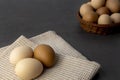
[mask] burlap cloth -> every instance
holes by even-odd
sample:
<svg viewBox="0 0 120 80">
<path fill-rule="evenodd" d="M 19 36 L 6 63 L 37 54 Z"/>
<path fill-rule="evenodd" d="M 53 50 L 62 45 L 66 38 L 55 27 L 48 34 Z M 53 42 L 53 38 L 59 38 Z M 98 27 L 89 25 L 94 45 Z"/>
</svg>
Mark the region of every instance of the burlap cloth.
<svg viewBox="0 0 120 80">
<path fill-rule="evenodd" d="M 48 44 L 55 50 L 57 57 L 57 62 L 55 66 L 49 69 L 46 69 L 43 73 L 42 75 L 35 79 L 36 80 L 88 80 L 92 79 L 92 78 L 96 73 L 100 67 L 101 66 L 97 63 L 93 61 L 90 61 L 84 56 L 76 50 L 71 46 L 64 40 L 53 31 L 50 31 L 46 32 L 37 36 L 30 38 L 29 40 L 23 36 L 21 36 L 14 42 L 10 45 L 6 47 L 1 48 L 0 51 L 0 80 L 20 80 L 20 78 L 15 75 L 14 70 L 14 66 L 9 63 L 9 57 L 11 50 L 18 46 L 25 45 L 29 46 L 33 48 L 37 45 L 40 44 Z"/>
</svg>

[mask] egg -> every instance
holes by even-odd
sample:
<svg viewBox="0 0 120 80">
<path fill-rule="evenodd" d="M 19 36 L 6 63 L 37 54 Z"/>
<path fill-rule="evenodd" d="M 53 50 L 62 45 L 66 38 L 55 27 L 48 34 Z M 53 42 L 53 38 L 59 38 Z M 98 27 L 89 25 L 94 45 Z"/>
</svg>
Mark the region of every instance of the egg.
<svg viewBox="0 0 120 80">
<path fill-rule="evenodd" d="M 80 13 L 83 17 L 84 14 L 91 12 L 89 11 L 93 11 L 93 8 L 88 4 L 83 4 L 84 5 L 81 5 L 80 9 Z"/>
<path fill-rule="evenodd" d="M 88 12 L 90 13 L 86 13 L 83 17 L 83 20 L 90 22 L 97 22 L 98 18 L 98 14 L 95 12 Z"/>
<path fill-rule="evenodd" d="M 17 62 L 24 58 L 29 58 L 33 57 L 33 52 L 32 48 L 31 48 L 27 46 L 21 46 L 14 48 L 11 52 L 9 57 L 10 63 L 13 63 L 11 64 L 16 65 Z"/>
<path fill-rule="evenodd" d="M 110 12 L 108 8 L 106 7 L 102 7 L 98 9 L 97 8 L 96 13 L 98 13 L 99 15 L 106 14 L 110 14 Z"/>
<path fill-rule="evenodd" d="M 106 3 L 106 7 L 110 8 L 109 9 L 112 13 L 116 13 L 120 11 L 120 0 L 107 0 Z"/>
<path fill-rule="evenodd" d="M 88 5 L 92 5 L 91 4 L 90 0 L 89 2 L 87 2 Z"/>
<path fill-rule="evenodd" d="M 34 58 L 35 58 L 41 61 L 45 67 L 52 67 L 55 63 L 55 53 L 53 49 L 51 48 L 53 47 L 49 47 L 51 46 L 44 44 L 40 44 L 42 45 L 38 45 L 34 50 Z"/>
<path fill-rule="evenodd" d="M 105 0 L 91 0 L 91 4 L 93 8 L 97 9 L 105 5 Z"/>
<path fill-rule="evenodd" d="M 43 71 L 43 67 L 42 63 L 38 60 L 33 58 L 25 58 L 21 60 L 16 64 L 15 69 L 15 74 L 21 78 L 23 80 L 31 80 L 39 76 Z"/>
<path fill-rule="evenodd" d="M 105 14 L 101 15 L 98 19 L 98 24 L 112 24 L 112 21 L 109 15 L 108 14 Z"/>
<path fill-rule="evenodd" d="M 120 13 L 114 13 L 110 16 L 112 20 L 114 23 L 120 23 Z"/>
</svg>

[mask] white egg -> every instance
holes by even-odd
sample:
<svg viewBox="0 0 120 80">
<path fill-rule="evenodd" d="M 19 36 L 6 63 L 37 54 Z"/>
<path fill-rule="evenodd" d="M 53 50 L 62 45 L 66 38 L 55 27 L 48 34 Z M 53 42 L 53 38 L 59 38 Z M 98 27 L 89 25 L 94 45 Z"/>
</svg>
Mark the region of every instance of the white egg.
<svg viewBox="0 0 120 80">
<path fill-rule="evenodd" d="M 97 9 L 105 5 L 105 0 L 91 0 L 91 4 L 93 8 Z"/>
<path fill-rule="evenodd" d="M 19 61 L 24 58 L 29 58 L 33 57 L 33 52 L 32 48 L 31 48 L 27 46 L 20 46 L 15 48 L 11 51 L 9 59 L 11 61 L 9 62 L 15 65 L 18 61 Z"/>
<path fill-rule="evenodd" d="M 120 23 L 120 13 L 114 13 L 110 16 L 114 23 Z"/>
<path fill-rule="evenodd" d="M 91 4 L 90 0 L 89 2 L 87 2 L 88 5 L 92 5 Z"/>
<path fill-rule="evenodd" d="M 98 19 L 98 24 L 112 24 L 112 20 L 108 14 L 102 14 Z"/>
<path fill-rule="evenodd" d="M 37 77 L 41 74 L 43 70 L 43 66 L 41 62 L 36 59 L 32 58 L 27 58 L 20 60 L 16 65 L 15 70 L 15 74 L 21 78 L 21 79 L 26 80 L 31 80 Z"/>
</svg>

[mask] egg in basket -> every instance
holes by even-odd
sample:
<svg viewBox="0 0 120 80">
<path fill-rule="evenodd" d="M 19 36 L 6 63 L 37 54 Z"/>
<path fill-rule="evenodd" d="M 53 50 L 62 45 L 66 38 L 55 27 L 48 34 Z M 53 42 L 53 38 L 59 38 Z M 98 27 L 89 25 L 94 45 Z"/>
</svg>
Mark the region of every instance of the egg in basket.
<svg viewBox="0 0 120 80">
<path fill-rule="evenodd" d="M 81 26 L 85 31 L 98 34 L 103 34 L 103 35 L 112 33 L 116 32 L 120 32 L 120 27 L 119 29 L 120 25 L 120 0 L 92 0 L 88 2 L 81 5 L 80 8 L 80 9 L 77 14 L 78 18 L 80 22 Z"/>
</svg>

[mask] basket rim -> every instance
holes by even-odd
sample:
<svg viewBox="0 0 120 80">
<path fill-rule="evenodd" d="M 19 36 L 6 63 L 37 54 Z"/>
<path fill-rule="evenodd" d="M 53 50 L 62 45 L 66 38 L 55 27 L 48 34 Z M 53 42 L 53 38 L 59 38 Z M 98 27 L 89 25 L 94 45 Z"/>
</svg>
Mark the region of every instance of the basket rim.
<svg viewBox="0 0 120 80">
<path fill-rule="evenodd" d="M 115 27 L 120 26 L 120 23 L 108 24 L 98 24 L 89 22 L 82 19 L 82 15 L 81 17 L 79 10 L 77 13 L 77 16 L 80 22 L 88 23 L 90 25 L 98 27 L 105 27 L 103 28 L 111 27 Z"/>
</svg>

